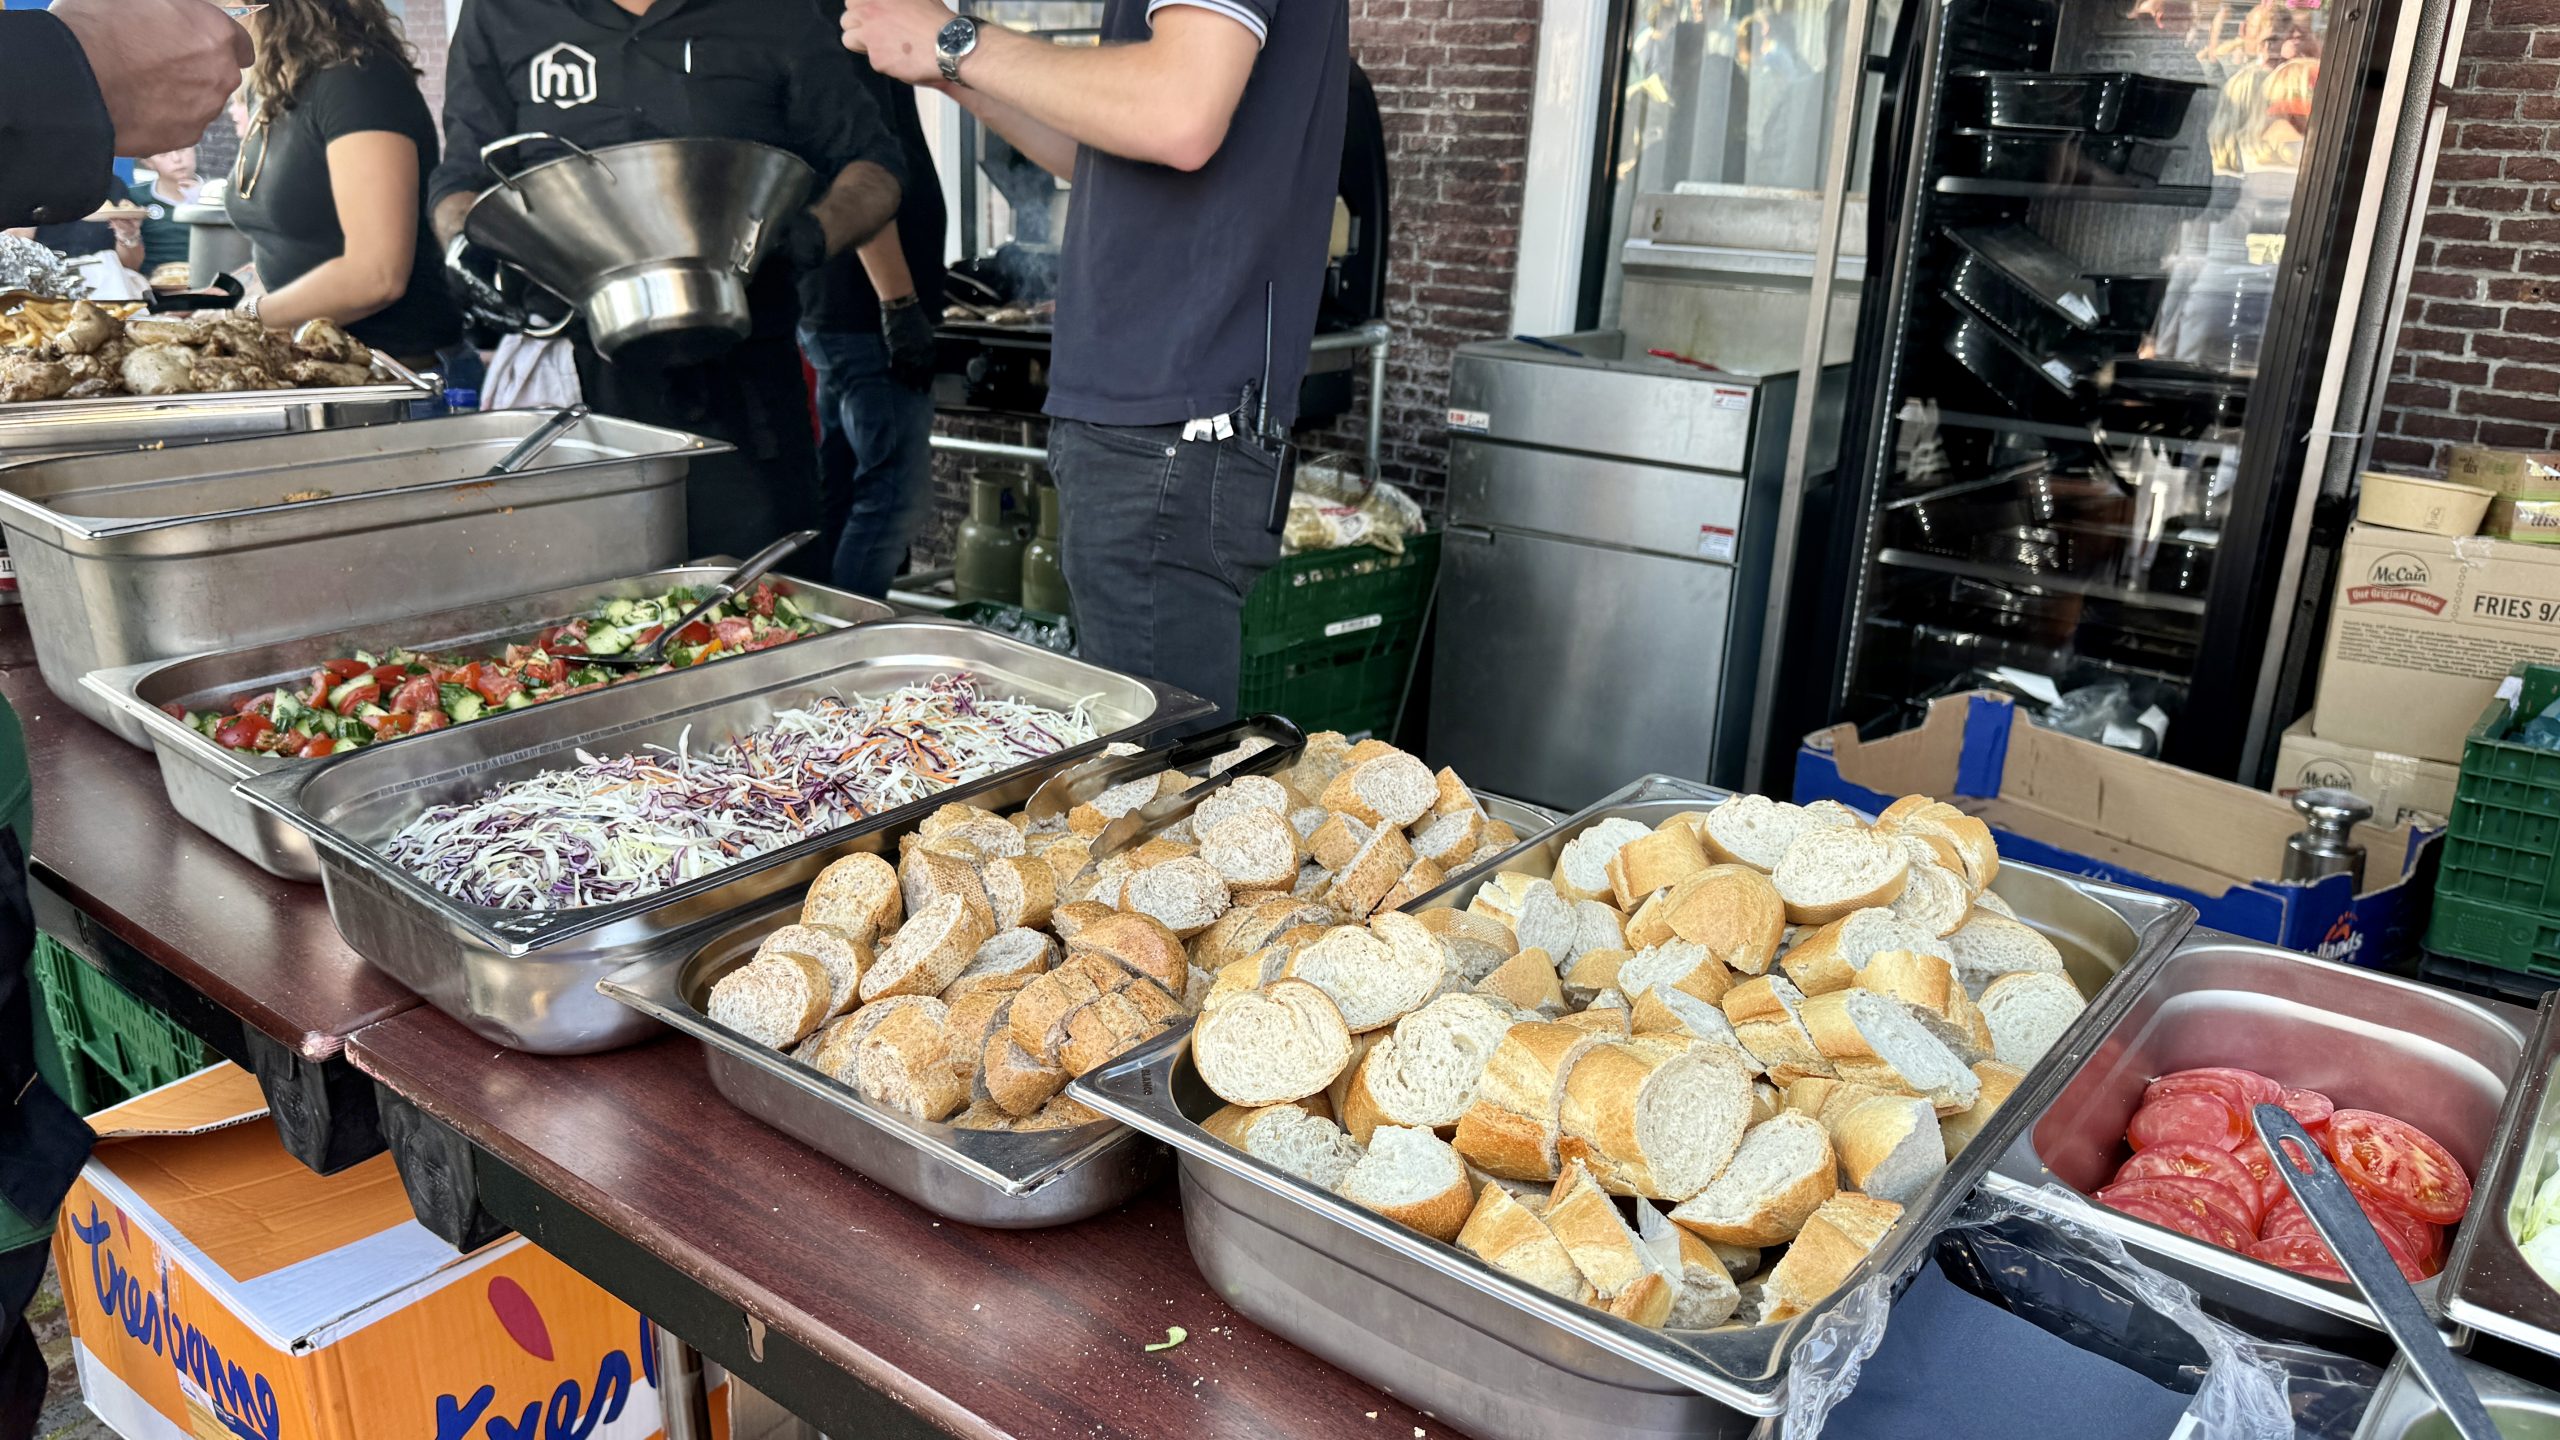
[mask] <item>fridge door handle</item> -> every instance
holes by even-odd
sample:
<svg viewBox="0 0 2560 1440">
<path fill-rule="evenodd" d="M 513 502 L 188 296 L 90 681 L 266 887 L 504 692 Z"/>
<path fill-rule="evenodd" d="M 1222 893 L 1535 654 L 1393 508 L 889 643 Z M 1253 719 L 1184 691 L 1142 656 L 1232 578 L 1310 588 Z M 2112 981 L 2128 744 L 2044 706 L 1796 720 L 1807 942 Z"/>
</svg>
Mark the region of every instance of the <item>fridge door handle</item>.
<svg viewBox="0 0 2560 1440">
<path fill-rule="evenodd" d="M 1444 543 L 1461 540 L 1472 543 L 1489 546 L 1495 542 L 1495 532 L 1486 528 L 1452 523 L 1444 526 Z"/>
</svg>

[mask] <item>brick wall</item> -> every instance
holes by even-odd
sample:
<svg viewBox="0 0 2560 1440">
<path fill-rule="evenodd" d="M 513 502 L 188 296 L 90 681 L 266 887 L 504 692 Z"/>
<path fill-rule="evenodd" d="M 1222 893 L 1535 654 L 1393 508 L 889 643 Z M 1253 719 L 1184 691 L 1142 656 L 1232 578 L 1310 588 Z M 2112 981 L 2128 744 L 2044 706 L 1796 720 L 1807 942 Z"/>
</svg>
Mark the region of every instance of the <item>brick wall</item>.
<svg viewBox="0 0 2560 1440">
<path fill-rule="evenodd" d="M 440 116 L 448 46 L 446 36 L 448 0 L 406 0 L 400 10 L 405 34 L 416 53 L 417 62 L 422 72 L 421 89 L 432 113 Z M 458 5 L 461 0 L 450 0 L 451 4 Z"/>
<path fill-rule="evenodd" d="M 2560 0 L 2474 0 L 2447 129 L 2373 458 L 2384 467 L 2426 471 L 2440 468 L 2446 446 L 2467 443 L 2538 449 L 2560 446 Z"/>
</svg>

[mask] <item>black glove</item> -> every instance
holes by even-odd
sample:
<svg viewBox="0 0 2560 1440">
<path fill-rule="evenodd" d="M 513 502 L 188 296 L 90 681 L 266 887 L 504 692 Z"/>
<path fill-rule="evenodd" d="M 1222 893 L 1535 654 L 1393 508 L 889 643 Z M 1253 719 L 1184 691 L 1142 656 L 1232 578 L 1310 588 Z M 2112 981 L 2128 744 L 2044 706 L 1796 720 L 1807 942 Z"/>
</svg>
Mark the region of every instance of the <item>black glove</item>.
<svg viewBox="0 0 2560 1440">
<path fill-rule="evenodd" d="M 881 323 L 892 377 L 910 389 L 930 390 L 935 375 L 936 341 L 934 322 L 917 298 L 911 295 L 900 301 L 882 302 Z"/>
<path fill-rule="evenodd" d="M 822 268 L 828 260 L 828 246 L 824 228 L 813 212 L 805 209 L 796 213 L 786 222 L 768 253 L 771 258 L 778 260 L 794 275 L 805 275 Z"/>
<path fill-rule="evenodd" d="M 445 251 L 446 267 L 467 322 L 503 333 L 525 331 L 534 323 L 522 305 L 506 295 L 501 287 L 502 272 L 496 258 L 457 234 Z"/>
</svg>

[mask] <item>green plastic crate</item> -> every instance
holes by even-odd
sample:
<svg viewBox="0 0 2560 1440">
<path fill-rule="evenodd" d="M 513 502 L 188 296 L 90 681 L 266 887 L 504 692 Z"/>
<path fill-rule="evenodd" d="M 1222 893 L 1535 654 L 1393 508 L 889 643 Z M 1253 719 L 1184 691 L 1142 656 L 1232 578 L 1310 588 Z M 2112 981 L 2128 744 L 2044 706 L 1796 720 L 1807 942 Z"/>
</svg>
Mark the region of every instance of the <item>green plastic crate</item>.
<svg viewBox="0 0 2560 1440">
<path fill-rule="evenodd" d="M 2560 916 L 2448 894 L 2440 881 L 2425 947 L 2436 953 L 2504 970 L 2560 979 Z"/>
<path fill-rule="evenodd" d="M 1244 713 L 1269 712 L 1284 715 L 1308 731 L 1335 729 L 1354 736 L 1394 734 L 1437 575 L 1441 538 L 1436 531 L 1411 538 L 1400 556 L 1368 545 L 1284 557 L 1262 576 L 1244 606 L 1240 706 Z"/>
<path fill-rule="evenodd" d="M 136 997 L 50 937 L 39 937 L 32 964 L 52 1032 L 66 1069 L 64 1099 L 85 1114 L 174 1081 L 203 1068 L 215 1058 L 205 1043 L 154 1007 Z"/>
<path fill-rule="evenodd" d="M 943 612 L 943 618 L 965 621 L 1063 654 L 1072 653 L 1074 648 L 1074 628 L 1069 617 L 999 601 L 981 600 L 960 603 Z"/>
</svg>

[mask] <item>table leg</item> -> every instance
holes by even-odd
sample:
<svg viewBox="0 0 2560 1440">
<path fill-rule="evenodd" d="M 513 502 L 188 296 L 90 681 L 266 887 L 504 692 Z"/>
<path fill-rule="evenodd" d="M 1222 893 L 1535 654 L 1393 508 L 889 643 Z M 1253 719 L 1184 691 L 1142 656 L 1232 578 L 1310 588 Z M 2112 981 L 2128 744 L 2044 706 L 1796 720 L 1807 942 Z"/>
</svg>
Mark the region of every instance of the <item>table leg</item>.
<svg viewBox="0 0 2560 1440">
<path fill-rule="evenodd" d="M 466 1254 L 507 1233 L 510 1227 L 493 1218 L 481 1204 L 475 1174 L 474 1147 L 451 1127 L 420 1110 L 390 1089 L 376 1084 L 376 1100 L 382 1131 L 419 1224 Z"/>
<path fill-rule="evenodd" d="M 319 1174 L 331 1175 L 382 1152 L 385 1145 L 372 1082 L 340 1057 L 315 1063 L 259 1031 L 243 1026 L 243 1035 L 251 1066 L 269 1103 L 270 1115 L 288 1152 Z"/>
</svg>

